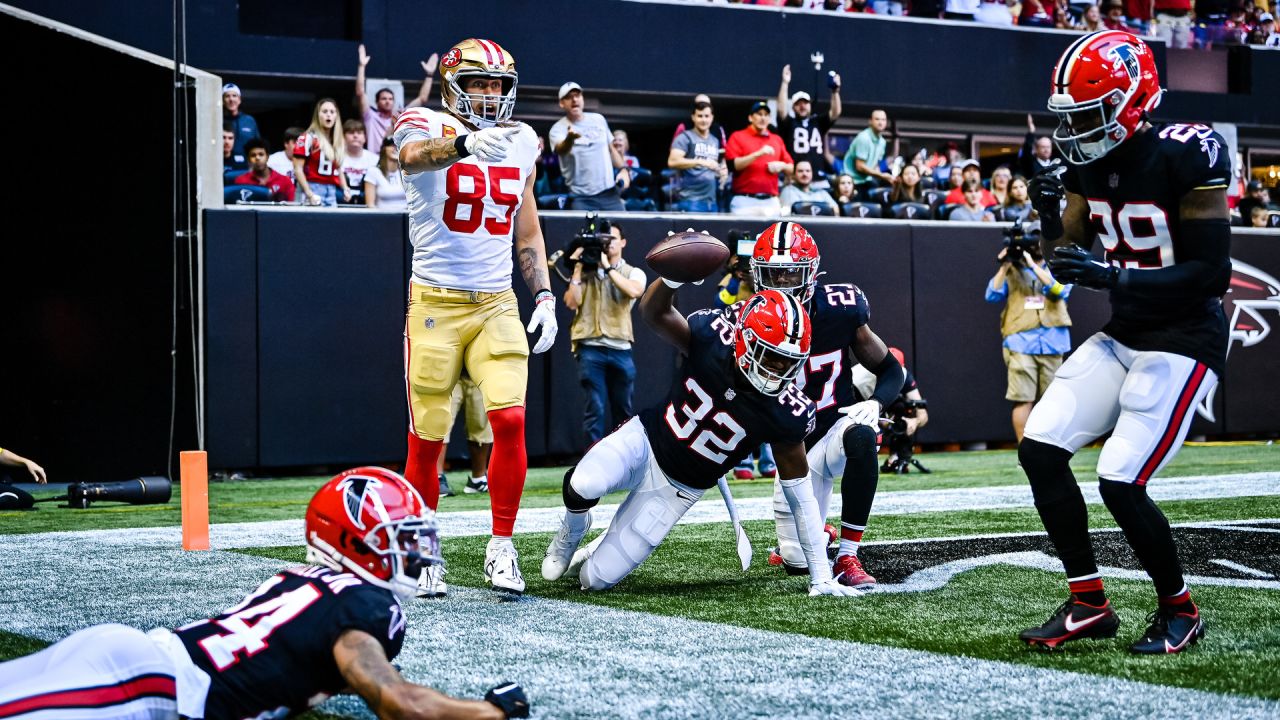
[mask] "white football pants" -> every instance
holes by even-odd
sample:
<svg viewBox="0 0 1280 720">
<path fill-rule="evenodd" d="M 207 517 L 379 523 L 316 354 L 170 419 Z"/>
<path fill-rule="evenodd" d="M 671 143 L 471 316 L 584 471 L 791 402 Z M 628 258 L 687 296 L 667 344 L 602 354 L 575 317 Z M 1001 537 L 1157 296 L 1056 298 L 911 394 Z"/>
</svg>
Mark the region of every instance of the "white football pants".
<svg viewBox="0 0 1280 720">
<path fill-rule="evenodd" d="M 853 423 L 847 416 L 842 416 L 817 443 L 808 450 L 807 455 L 810 479 L 819 510 L 816 527 L 810 529 L 809 537 L 825 538 L 823 531 L 834 486 L 834 480 L 843 476 L 846 463 L 843 435 Z M 784 494 L 779 480 L 775 478 L 773 502 L 779 553 L 788 564 L 797 567 L 806 567 L 806 561 L 800 543 L 794 517 Z"/>
<path fill-rule="evenodd" d="M 583 589 L 601 590 L 613 587 L 643 562 L 663 540 L 683 514 L 700 498 L 704 491 L 674 481 L 662 471 L 653 455 L 647 436 L 638 417 L 633 417 L 590 449 L 576 467 L 570 481 L 573 490 L 584 498 L 597 499 L 609 493 L 625 489 L 631 492 L 620 506 L 605 533 L 586 548 L 589 555 L 581 567 L 579 577 Z"/>
<path fill-rule="evenodd" d="M 1101 479 L 1144 485 L 1175 456 L 1188 431 L 1196 407 L 1219 380 L 1204 364 L 1175 353 L 1132 350 L 1104 333 L 1097 333 L 1082 344 L 1061 367 L 1040 402 L 1033 408 L 1025 428 L 1026 437 L 1074 452 L 1115 428 L 1103 447 L 1096 471 Z"/>
</svg>

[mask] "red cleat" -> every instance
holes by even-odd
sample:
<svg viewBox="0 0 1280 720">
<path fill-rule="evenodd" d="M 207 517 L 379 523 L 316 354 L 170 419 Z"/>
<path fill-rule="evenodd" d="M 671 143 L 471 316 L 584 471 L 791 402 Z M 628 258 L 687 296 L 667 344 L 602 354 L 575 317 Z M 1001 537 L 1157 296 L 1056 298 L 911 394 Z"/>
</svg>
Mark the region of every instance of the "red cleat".
<svg viewBox="0 0 1280 720">
<path fill-rule="evenodd" d="M 807 567 L 788 564 L 778 552 L 776 547 L 771 547 L 769 551 L 768 562 L 769 566 L 779 566 L 783 568 L 787 575 L 797 576 L 800 575 L 807 575 L 808 571 Z"/>
<path fill-rule="evenodd" d="M 874 587 L 877 580 L 864 569 L 859 558 L 855 555 L 842 555 L 836 558 L 833 570 L 836 579 L 840 584 L 856 588 L 863 589 Z"/>
<path fill-rule="evenodd" d="M 738 480 L 750 480 L 754 478 L 754 471 L 747 468 L 735 468 L 733 471 L 733 477 Z"/>
<path fill-rule="evenodd" d="M 828 523 L 824 525 L 824 531 L 829 537 L 828 545 L 838 542 L 838 531 L 834 526 Z"/>
</svg>

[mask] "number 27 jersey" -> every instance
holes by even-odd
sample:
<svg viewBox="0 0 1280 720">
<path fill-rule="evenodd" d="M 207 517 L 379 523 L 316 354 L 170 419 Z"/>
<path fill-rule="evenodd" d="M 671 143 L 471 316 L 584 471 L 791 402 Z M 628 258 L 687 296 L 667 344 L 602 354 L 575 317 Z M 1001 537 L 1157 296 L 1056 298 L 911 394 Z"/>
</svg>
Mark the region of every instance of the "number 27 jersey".
<svg viewBox="0 0 1280 720">
<path fill-rule="evenodd" d="M 639 414 L 657 463 L 670 478 L 694 488 L 705 489 L 715 486 L 720 477 L 763 443 L 800 443 L 813 428 L 815 420 L 814 404 L 792 383 L 779 396 L 768 396 L 755 390 L 735 366 L 734 341 L 734 321 L 739 305 L 728 308 L 697 311 L 687 317 L 691 338 L 683 368 L 671 387 L 668 404 L 645 409 Z"/>
<path fill-rule="evenodd" d="M 413 279 L 416 283 L 455 289 L 498 293 L 511 288 L 513 232 L 528 178 L 532 176 L 538 153 L 538 139 L 530 127 L 519 123 L 520 131 L 512 136 L 506 159 L 497 163 L 485 163 L 470 155 L 442 170 L 404 174 L 404 181 L 413 250 Z M 423 108 L 412 108 L 399 115 L 392 133 L 398 149 L 413 141 L 457 138 L 472 132 L 462 121 L 452 115 Z"/>
</svg>

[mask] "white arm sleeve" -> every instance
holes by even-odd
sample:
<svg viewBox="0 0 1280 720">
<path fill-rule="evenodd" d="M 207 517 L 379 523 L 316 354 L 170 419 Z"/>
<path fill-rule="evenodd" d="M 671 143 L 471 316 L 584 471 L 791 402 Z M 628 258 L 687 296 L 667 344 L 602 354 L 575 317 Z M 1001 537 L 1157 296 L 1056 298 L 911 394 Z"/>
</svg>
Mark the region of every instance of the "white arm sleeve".
<svg viewBox="0 0 1280 720">
<path fill-rule="evenodd" d="M 799 478 L 779 480 L 784 496 L 793 514 L 801 547 L 809 569 L 811 585 L 825 582 L 831 580 L 833 576 L 827 558 L 824 545 L 820 539 L 813 537 L 811 527 L 822 527 L 823 523 L 817 516 L 820 511 L 808 476 Z"/>
</svg>

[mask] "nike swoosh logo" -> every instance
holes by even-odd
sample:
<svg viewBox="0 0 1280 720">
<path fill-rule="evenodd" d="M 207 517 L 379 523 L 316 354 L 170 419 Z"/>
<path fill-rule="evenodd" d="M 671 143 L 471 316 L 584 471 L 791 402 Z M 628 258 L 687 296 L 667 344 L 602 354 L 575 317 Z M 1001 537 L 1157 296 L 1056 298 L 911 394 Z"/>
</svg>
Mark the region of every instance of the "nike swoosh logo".
<svg viewBox="0 0 1280 720">
<path fill-rule="evenodd" d="M 1068 615 L 1065 624 L 1067 631 L 1073 633 L 1094 623 L 1104 617 L 1104 613 L 1100 613 L 1079 622 L 1074 622 L 1072 616 Z"/>
</svg>

